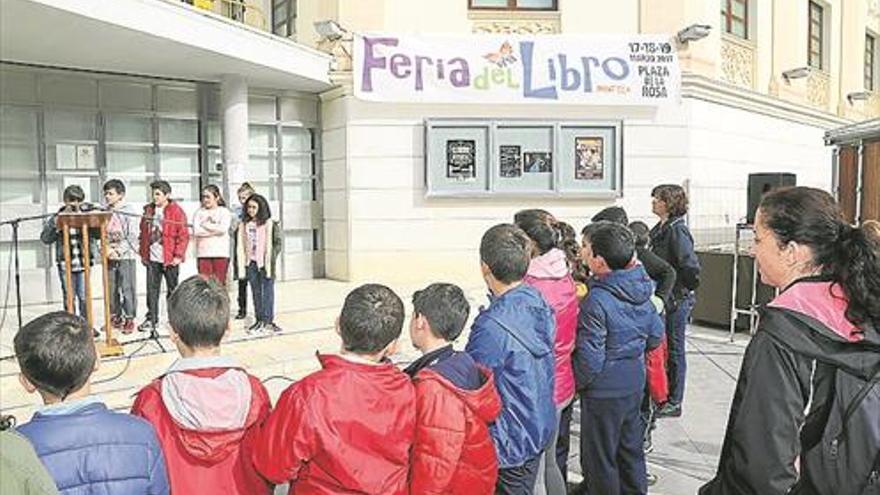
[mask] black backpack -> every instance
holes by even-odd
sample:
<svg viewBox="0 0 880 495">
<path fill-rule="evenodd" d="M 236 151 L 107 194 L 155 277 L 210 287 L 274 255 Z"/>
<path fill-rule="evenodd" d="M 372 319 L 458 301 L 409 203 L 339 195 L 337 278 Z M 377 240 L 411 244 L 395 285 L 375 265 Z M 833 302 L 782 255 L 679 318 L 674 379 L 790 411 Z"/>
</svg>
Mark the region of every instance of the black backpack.
<svg viewBox="0 0 880 495">
<path fill-rule="evenodd" d="M 777 319 L 777 325 L 767 326 L 768 333 L 782 346 L 817 361 L 811 383 L 824 385 L 814 387 L 814 393 L 821 394 L 810 399 L 822 409 L 817 422 L 811 414 L 801 432 L 802 445 L 805 449 L 800 456 L 802 479 L 790 490 L 789 495 L 880 495 L 880 365 L 876 364 L 880 355 L 880 348 L 873 337 L 856 344 L 841 343 L 818 332 L 804 331 L 803 324 L 809 322 L 801 315 L 784 310 L 764 310 L 764 316 L 777 317 L 797 325 L 788 325 Z"/>
</svg>

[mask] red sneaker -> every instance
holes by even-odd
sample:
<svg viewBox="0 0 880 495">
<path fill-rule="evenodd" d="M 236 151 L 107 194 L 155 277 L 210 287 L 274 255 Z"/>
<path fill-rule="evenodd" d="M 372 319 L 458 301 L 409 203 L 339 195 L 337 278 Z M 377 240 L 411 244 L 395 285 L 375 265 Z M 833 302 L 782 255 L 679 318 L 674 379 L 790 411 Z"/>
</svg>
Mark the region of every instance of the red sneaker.
<svg viewBox="0 0 880 495">
<path fill-rule="evenodd" d="M 127 335 L 132 333 L 135 329 L 135 323 L 133 318 L 127 318 L 129 319 L 125 319 L 124 323 L 122 326 L 122 333 Z"/>
</svg>

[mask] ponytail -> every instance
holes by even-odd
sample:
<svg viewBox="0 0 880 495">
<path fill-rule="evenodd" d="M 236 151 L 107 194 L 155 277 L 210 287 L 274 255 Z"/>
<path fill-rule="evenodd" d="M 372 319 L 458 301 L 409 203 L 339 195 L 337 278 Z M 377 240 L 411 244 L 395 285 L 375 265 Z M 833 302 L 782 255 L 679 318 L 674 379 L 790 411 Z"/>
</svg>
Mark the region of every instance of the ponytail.
<svg viewBox="0 0 880 495">
<path fill-rule="evenodd" d="M 869 324 L 880 331 L 880 234 L 875 226 L 867 223 L 857 228 L 841 222 L 835 251 L 836 259 L 825 269 L 842 287 L 848 299 L 848 306 L 844 316 L 855 325 Z"/>
</svg>

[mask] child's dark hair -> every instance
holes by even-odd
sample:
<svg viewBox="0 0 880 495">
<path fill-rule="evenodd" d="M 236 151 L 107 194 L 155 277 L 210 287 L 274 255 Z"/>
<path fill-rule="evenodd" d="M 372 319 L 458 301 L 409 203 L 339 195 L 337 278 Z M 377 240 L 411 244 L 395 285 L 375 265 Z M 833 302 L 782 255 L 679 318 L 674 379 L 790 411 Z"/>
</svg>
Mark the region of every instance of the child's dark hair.
<svg viewBox="0 0 880 495">
<path fill-rule="evenodd" d="M 14 349 L 21 372 L 38 390 L 63 400 L 71 393 L 81 389 L 88 381 L 94 369 L 97 357 L 92 335 L 92 330 L 83 318 L 61 311 L 55 311 L 43 315 L 31 321 L 19 330 L 14 339 Z"/>
<path fill-rule="evenodd" d="M 218 206 L 226 207 L 226 203 L 218 186 L 214 184 L 210 184 L 205 186 L 202 191 L 204 192 L 206 191 L 213 195 L 217 200 Z"/>
<path fill-rule="evenodd" d="M 85 194 L 82 188 L 78 185 L 74 184 L 75 185 L 70 185 L 65 188 L 62 195 L 63 202 L 83 202 L 85 199 Z"/>
<path fill-rule="evenodd" d="M 635 248 L 634 236 L 627 226 L 608 221 L 601 221 L 587 225 L 582 232 L 585 238 L 590 245 L 594 256 L 601 256 L 612 270 L 624 269 L 632 260 Z"/>
<path fill-rule="evenodd" d="M 456 285 L 445 283 L 434 283 L 422 290 L 414 292 L 412 300 L 415 314 L 425 316 L 435 336 L 450 342 L 454 341 L 461 333 L 469 316 L 470 306 L 462 290 Z"/>
<path fill-rule="evenodd" d="M 634 235 L 636 248 L 647 247 L 650 241 L 650 228 L 643 222 L 639 221 L 635 221 L 629 224 L 629 228 Z"/>
<path fill-rule="evenodd" d="M 103 187 L 103 191 L 107 192 L 108 191 L 113 190 L 117 193 L 123 195 L 126 193 L 126 188 L 124 184 L 121 180 L 117 179 L 110 179 L 104 183 Z"/>
<path fill-rule="evenodd" d="M 688 199 L 684 190 L 681 186 L 674 184 L 662 184 L 653 188 L 651 192 L 651 197 L 663 201 L 666 205 L 669 217 L 676 217 L 685 215 L 688 210 Z"/>
<path fill-rule="evenodd" d="M 346 297 L 339 319 L 340 333 L 345 351 L 361 354 L 374 354 L 382 350 L 401 335 L 404 318 L 404 306 L 400 298 L 388 287 L 378 284 L 365 284 L 351 291 Z"/>
<path fill-rule="evenodd" d="M 158 180 L 151 183 L 150 186 L 151 191 L 160 190 L 163 194 L 167 195 L 171 194 L 172 189 L 170 185 L 167 181 L 163 180 Z"/>
<path fill-rule="evenodd" d="M 182 342 L 191 348 L 205 348 L 218 347 L 228 327 L 230 313 L 228 296 L 224 288 L 213 279 L 209 279 L 199 275 L 195 275 L 188 278 L 176 287 L 168 299 L 168 316 L 170 325 Z"/>
<path fill-rule="evenodd" d="M 759 206 L 759 212 L 762 223 L 771 230 L 780 246 L 793 242 L 810 247 L 813 253 L 813 263 L 824 275 L 829 276 L 842 288 L 848 300 L 846 318 L 855 325 L 869 324 L 880 329 L 880 239 L 870 226 L 854 227 L 845 222 L 838 206 L 832 196 L 826 191 L 807 187 L 791 187 L 773 190 L 764 196 Z"/>
<path fill-rule="evenodd" d="M 531 242 L 527 235 L 517 226 L 510 224 L 498 224 L 486 231 L 481 239 L 480 250 L 480 258 L 488 267 L 494 278 L 505 284 L 510 284 L 522 280 L 527 272 L 530 261 Z"/>
<path fill-rule="evenodd" d="M 262 195 L 254 193 L 248 199 L 243 210 L 244 221 L 254 220 L 257 225 L 264 225 L 271 217 L 271 211 L 267 200 Z M 256 217 L 252 218 L 250 216 L 247 212 L 247 203 L 254 201 L 258 207 L 258 211 Z"/>
<path fill-rule="evenodd" d="M 617 206 L 611 206 L 605 208 L 596 214 L 591 218 L 591 222 L 608 221 L 624 225 L 628 225 L 628 216 L 624 208 Z"/>
<path fill-rule="evenodd" d="M 549 212 L 539 209 L 528 209 L 517 212 L 514 217 L 514 222 L 532 241 L 537 248 L 538 254 L 542 255 L 554 248 L 558 247 L 561 236 L 556 219 Z"/>
</svg>

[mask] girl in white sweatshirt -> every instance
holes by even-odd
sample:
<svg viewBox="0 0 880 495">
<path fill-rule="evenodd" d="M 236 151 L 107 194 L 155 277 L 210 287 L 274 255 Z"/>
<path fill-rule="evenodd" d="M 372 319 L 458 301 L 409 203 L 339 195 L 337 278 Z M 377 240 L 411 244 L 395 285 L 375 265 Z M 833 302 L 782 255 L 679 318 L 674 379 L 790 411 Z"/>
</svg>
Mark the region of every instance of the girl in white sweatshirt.
<svg viewBox="0 0 880 495">
<path fill-rule="evenodd" d="M 202 190 L 201 199 L 202 207 L 196 211 L 193 221 L 193 232 L 195 240 L 198 273 L 206 277 L 213 278 L 225 287 L 230 253 L 230 239 L 228 233 L 232 218 L 232 214 L 226 207 L 219 188 L 212 184 L 207 186 Z"/>
</svg>

